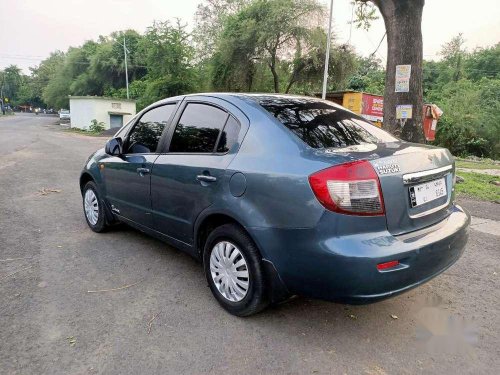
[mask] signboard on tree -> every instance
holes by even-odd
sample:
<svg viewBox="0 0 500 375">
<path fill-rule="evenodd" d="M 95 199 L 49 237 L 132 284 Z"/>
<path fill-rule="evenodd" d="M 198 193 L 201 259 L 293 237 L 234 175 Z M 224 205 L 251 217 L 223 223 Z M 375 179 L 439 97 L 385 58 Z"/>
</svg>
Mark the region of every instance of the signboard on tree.
<svg viewBox="0 0 500 375">
<path fill-rule="evenodd" d="M 396 65 L 395 89 L 395 92 L 409 92 L 411 72 L 411 65 Z"/>
</svg>

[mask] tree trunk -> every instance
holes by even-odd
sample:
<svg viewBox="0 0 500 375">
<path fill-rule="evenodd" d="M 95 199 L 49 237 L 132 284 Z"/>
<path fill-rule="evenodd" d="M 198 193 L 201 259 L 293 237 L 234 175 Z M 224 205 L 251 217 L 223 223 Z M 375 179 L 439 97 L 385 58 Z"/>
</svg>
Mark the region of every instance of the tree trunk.
<svg viewBox="0 0 500 375">
<path fill-rule="evenodd" d="M 421 27 L 422 16 L 425 0 L 372 0 L 379 9 L 383 17 L 387 33 L 387 42 L 388 46 L 384 103 L 384 122 L 383 127 L 393 134 L 405 140 L 412 142 L 423 142 L 424 138 L 422 122 L 423 118 L 423 100 L 422 77 L 423 47 Z M 409 83 L 409 92 L 395 92 L 396 84 L 396 65 L 411 65 L 411 75 Z M 412 105 L 412 118 L 396 119 L 396 109 L 397 105 Z"/>
<path fill-rule="evenodd" d="M 271 56 L 271 61 L 269 65 L 271 72 L 273 76 L 273 80 L 275 93 L 279 93 L 279 78 L 276 69 L 276 53 L 272 53 Z"/>
<path fill-rule="evenodd" d="M 290 80 L 285 90 L 285 94 L 288 94 L 291 88 L 295 82 L 295 80 L 291 79 L 293 80 Z"/>
</svg>

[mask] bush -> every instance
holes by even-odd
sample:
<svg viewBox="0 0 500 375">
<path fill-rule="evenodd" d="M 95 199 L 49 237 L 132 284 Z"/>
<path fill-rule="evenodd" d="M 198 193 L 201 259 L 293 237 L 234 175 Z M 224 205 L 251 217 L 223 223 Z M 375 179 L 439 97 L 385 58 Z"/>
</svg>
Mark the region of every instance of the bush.
<svg viewBox="0 0 500 375">
<path fill-rule="evenodd" d="M 455 155 L 459 156 L 474 155 L 482 157 L 490 157 L 496 159 L 500 154 L 500 103 L 498 99 L 500 95 L 500 80 L 484 78 L 477 82 L 463 79 L 456 82 L 448 82 L 440 89 L 429 93 L 427 100 L 436 103 L 444 112 L 443 117 L 439 120 L 435 144 L 446 147 Z"/>
<path fill-rule="evenodd" d="M 95 119 L 94 118 L 91 122 L 91 124 L 89 127 L 89 132 L 95 133 L 99 133 L 103 132 L 105 128 L 105 124 L 103 122 L 99 122 Z"/>
<path fill-rule="evenodd" d="M 479 136 L 474 128 L 460 123 L 453 123 L 447 120 L 444 116 L 439 122 L 436 134 L 436 139 L 433 144 L 440 146 L 446 147 L 453 155 L 463 157 L 470 155 L 474 155 L 482 157 L 492 154 L 487 140 Z"/>
</svg>

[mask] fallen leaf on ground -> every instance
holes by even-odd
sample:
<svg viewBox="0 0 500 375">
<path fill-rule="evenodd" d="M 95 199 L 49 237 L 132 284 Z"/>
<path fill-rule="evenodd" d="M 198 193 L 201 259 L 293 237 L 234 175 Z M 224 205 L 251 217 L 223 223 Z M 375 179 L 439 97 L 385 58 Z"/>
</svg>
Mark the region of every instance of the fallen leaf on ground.
<svg viewBox="0 0 500 375">
<path fill-rule="evenodd" d="M 76 338 L 74 336 L 71 336 L 67 337 L 68 342 L 71 347 L 75 346 L 76 344 Z"/>
<path fill-rule="evenodd" d="M 149 320 L 148 325 L 148 334 L 152 333 L 151 332 L 153 322 L 161 312 L 161 311 L 153 315 L 151 319 Z"/>
<path fill-rule="evenodd" d="M 144 280 L 139 280 L 138 282 L 120 287 L 109 289 L 93 290 L 89 290 L 86 292 L 91 293 L 98 293 L 103 292 L 116 291 L 126 289 L 136 285 Z"/>
<path fill-rule="evenodd" d="M 391 314 L 391 316 L 390 314 L 391 318 L 395 320 L 399 318 L 397 317 L 399 316 Z"/>
<path fill-rule="evenodd" d="M 63 190 L 59 189 L 51 188 L 43 188 L 38 191 L 38 195 L 44 196 L 49 194 L 52 193 L 59 193 Z"/>
</svg>

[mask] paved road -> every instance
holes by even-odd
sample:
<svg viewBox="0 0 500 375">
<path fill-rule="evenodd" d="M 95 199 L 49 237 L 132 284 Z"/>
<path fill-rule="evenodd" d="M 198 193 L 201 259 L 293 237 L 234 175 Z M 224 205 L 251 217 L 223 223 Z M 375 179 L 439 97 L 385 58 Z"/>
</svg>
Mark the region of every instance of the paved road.
<svg viewBox="0 0 500 375">
<path fill-rule="evenodd" d="M 473 230 L 465 255 L 454 267 L 422 287 L 392 299 L 368 306 L 349 306 L 299 298 L 268 310 L 254 317 L 240 319 L 226 314 L 214 301 L 205 282 L 200 265 L 188 256 L 132 229 L 118 228 L 107 234 L 95 234 L 88 229 L 83 218 L 77 180 L 80 170 L 88 155 L 103 144 L 104 140 L 61 132 L 50 117 L 18 116 L 0 119 L 0 374 L 199 374 L 203 373 L 252 374 L 399 374 L 432 373 L 475 374 L 500 373 L 500 295 L 499 236 Z M 479 217 L 498 220 L 498 206 L 470 201 L 463 201 Z M 135 284 L 127 289 L 98 293 L 87 292 Z M 61 189 L 59 193 L 37 194 L 41 188 Z M 148 322 L 155 317 L 148 334 Z"/>
</svg>

